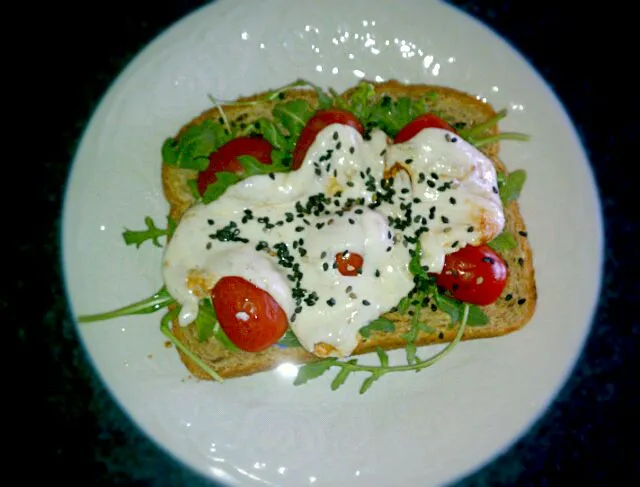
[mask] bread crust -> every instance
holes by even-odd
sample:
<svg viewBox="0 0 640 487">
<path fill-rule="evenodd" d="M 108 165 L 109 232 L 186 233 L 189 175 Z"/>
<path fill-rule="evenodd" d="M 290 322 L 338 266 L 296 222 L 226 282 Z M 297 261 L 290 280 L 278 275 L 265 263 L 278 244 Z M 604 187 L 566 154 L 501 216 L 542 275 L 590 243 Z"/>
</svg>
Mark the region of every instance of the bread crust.
<svg viewBox="0 0 640 487">
<path fill-rule="evenodd" d="M 493 304 L 481 307 L 490 320 L 488 324 L 481 326 L 467 326 L 461 340 L 470 340 L 503 336 L 520 329 L 531 320 L 538 302 L 532 249 L 527 238 L 526 226 L 517 201 L 511 201 L 505 207 L 505 229 L 513 234 L 518 244 L 515 248 L 501 253 L 509 269 L 506 286 L 500 298 Z M 239 351 L 231 352 L 213 338 L 201 343 L 194 325 L 181 327 L 175 319 L 172 328 L 173 335 L 223 378 L 246 376 L 272 369 L 283 363 L 308 363 L 321 359 L 301 348 L 282 348 L 275 346 L 257 353 Z M 371 82 L 377 95 L 382 96 L 418 98 L 435 91 L 437 97 L 433 107 L 447 119 L 472 125 L 482 123 L 496 115 L 492 106 L 467 93 L 452 88 L 423 84 L 406 85 L 394 80 L 381 83 Z M 178 168 L 162 164 L 162 182 L 164 194 L 170 206 L 170 215 L 176 222 L 195 201 L 187 182 L 197 176 L 197 171 Z M 400 337 L 410 329 L 411 316 L 390 311 L 382 315 L 395 323 L 395 332 L 372 332 L 369 337 L 361 339 L 352 355 L 366 354 L 379 347 L 385 350 L 404 348 L 407 343 Z M 419 332 L 415 345 L 422 346 L 453 341 L 458 327 L 452 327 L 450 317 L 442 311 L 427 306 L 421 310 L 419 319 L 436 331 L 428 333 Z M 263 116 L 270 118 L 273 106 L 280 100 L 252 105 L 229 105 L 221 107 L 229 121 L 242 118 L 246 123 Z M 208 119 L 219 120 L 220 110 L 214 107 L 203 112 L 184 125 L 176 134 L 177 139 L 190 127 Z M 317 94 L 311 89 L 297 89 L 286 92 L 285 99 L 305 99 L 313 106 L 317 106 Z M 482 151 L 492 160 L 497 170 L 507 172 L 505 165 L 499 158 L 499 142 L 481 147 Z M 178 349 L 182 362 L 195 377 L 211 381 L 210 375 Z M 236 101 L 249 102 L 264 99 L 265 92 L 240 98 Z M 498 134 L 497 124 L 487 133 Z M 349 95 L 355 86 L 342 94 Z"/>
</svg>

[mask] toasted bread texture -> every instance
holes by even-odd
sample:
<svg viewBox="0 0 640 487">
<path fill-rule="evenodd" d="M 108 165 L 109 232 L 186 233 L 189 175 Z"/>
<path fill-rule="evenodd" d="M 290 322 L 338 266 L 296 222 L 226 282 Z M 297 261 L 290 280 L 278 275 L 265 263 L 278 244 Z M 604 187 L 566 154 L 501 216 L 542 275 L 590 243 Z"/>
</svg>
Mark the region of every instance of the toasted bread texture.
<svg viewBox="0 0 640 487">
<path fill-rule="evenodd" d="M 501 252 L 509 270 L 506 286 L 500 298 L 493 304 L 481 307 L 490 320 L 488 324 L 480 326 L 467 326 L 462 340 L 496 337 L 516 331 L 529 322 L 535 310 L 537 295 L 532 250 L 527 239 L 526 227 L 516 200 L 505 205 L 506 229 L 518 240 L 515 248 Z M 194 324 L 182 328 L 175 320 L 172 327 L 173 335 L 223 378 L 245 376 L 272 369 L 283 363 L 307 363 L 320 359 L 301 347 L 291 348 L 272 347 L 263 352 L 253 353 L 228 350 L 213 337 L 204 342 L 198 341 L 198 333 Z M 394 81 L 372 84 L 377 96 L 387 95 L 393 98 L 404 97 L 419 98 L 430 92 L 435 92 L 437 96 L 431 106 L 451 123 L 461 123 L 472 126 L 485 122 L 496 115 L 493 107 L 471 95 L 452 88 L 428 85 L 407 85 Z M 188 184 L 188 180 L 196 178 L 197 172 L 162 164 L 162 179 L 165 196 L 170 205 L 170 215 L 176 222 L 195 201 Z M 378 347 L 387 350 L 406 347 L 406 343 L 401 336 L 410 329 L 411 316 L 397 312 L 390 312 L 382 315 L 395 323 L 395 332 L 373 331 L 368 338 L 361 338 L 354 355 L 369 353 Z M 417 346 L 449 342 L 453 340 L 457 332 L 457 327 L 452 327 L 450 316 L 435 307 L 427 306 L 421 309 L 420 321 L 429 325 L 434 330 L 428 333 L 421 331 L 416 341 Z M 222 107 L 230 123 L 247 123 L 263 116 L 270 119 L 273 106 L 280 100 L 252 105 L 231 105 Z M 189 127 L 209 119 L 218 120 L 220 116 L 219 108 L 210 108 L 184 125 L 175 136 L 179 138 Z M 305 99 L 313 106 L 317 105 L 317 92 L 307 89 L 297 89 L 285 92 L 285 100 Z M 507 173 L 507 169 L 499 157 L 499 143 L 493 143 L 480 148 L 494 163 L 497 170 Z M 186 355 L 178 351 L 184 364 L 195 377 L 207 380 L 212 378 Z M 243 101 L 264 100 L 264 93 L 238 99 Z M 493 126 L 489 133 L 496 134 L 500 128 Z M 342 95 L 349 95 L 350 89 Z"/>
</svg>

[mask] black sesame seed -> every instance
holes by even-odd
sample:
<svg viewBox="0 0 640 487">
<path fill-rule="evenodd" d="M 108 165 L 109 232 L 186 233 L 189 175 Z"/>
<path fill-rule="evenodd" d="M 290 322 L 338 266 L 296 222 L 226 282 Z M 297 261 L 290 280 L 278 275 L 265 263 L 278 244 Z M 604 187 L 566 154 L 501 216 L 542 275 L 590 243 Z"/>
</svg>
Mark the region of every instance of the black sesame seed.
<svg viewBox="0 0 640 487">
<path fill-rule="evenodd" d="M 420 174 L 419 172 L 419 176 L 418 181 L 420 183 L 424 182 L 424 181 L 426 178 L 425 174 L 421 172 Z"/>
<path fill-rule="evenodd" d="M 300 313 L 302 312 L 302 308 L 301 306 L 297 306 L 294 311 L 296 312 L 294 313 Z"/>
<path fill-rule="evenodd" d="M 352 155 L 353 153 L 354 155 L 355 149 L 352 145 L 349 149 L 349 151 Z"/>
<path fill-rule="evenodd" d="M 456 199 L 454 197 L 450 197 L 449 200 L 452 205 L 455 205 L 456 203 Z"/>
<path fill-rule="evenodd" d="M 432 179 L 437 180 L 439 179 L 439 176 L 434 172 L 433 171 L 430 175 Z"/>
<path fill-rule="evenodd" d="M 369 306 L 371 303 L 367 300 L 366 299 L 362 301 L 362 304 L 365 306 Z"/>
<path fill-rule="evenodd" d="M 337 149 L 335 150 L 340 150 L 342 146 L 341 142 L 338 142 L 335 147 Z"/>
<path fill-rule="evenodd" d="M 359 208 L 355 210 L 354 213 L 359 214 L 363 214 L 363 210 L 360 208 Z"/>
<path fill-rule="evenodd" d="M 355 224 L 355 220 L 351 218 L 348 219 L 348 220 L 350 224 Z"/>
<path fill-rule="evenodd" d="M 379 270 L 377 268 L 374 274 L 376 278 L 377 277 L 381 277 L 379 276 L 381 275 Z"/>
<path fill-rule="evenodd" d="M 334 306 L 336 302 L 337 301 L 333 298 L 329 298 L 331 299 L 327 300 L 327 304 L 330 306 Z"/>
<path fill-rule="evenodd" d="M 518 257 L 518 264 L 521 266 L 525 265 L 524 264 L 524 258 L 520 257 L 519 259 Z"/>
<path fill-rule="evenodd" d="M 496 186 L 494 186 L 493 185 L 492 190 L 495 194 L 498 194 L 498 190 Z"/>
<path fill-rule="evenodd" d="M 322 266 L 324 271 L 327 271 L 329 267 L 328 263 L 324 262 Z"/>
<path fill-rule="evenodd" d="M 474 227 L 473 226 L 469 226 L 467 229 L 467 233 L 468 232 L 470 233 L 474 231 Z"/>
<path fill-rule="evenodd" d="M 206 247 L 207 250 L 210 250 L 212 247 L 212 242 L 207 242 Z"/>
<path fill-rule="evenodd" d="M 318 222 L 320 223 L 316 223 L 316 225 L 315 225 L 317 229 L 321 229 L 325 224 L 324 222 Z"/>
<path fill-rule="evenodd" d="M 492 264 L 494 263 L 494 259 L 491 257 L 487 256 L 482 258 L 482 261 L 486 263 Z"/>
<path fill-rule="evenodd" d="M 451 246 L 453 248 L 457 247 L 458 243 L 459 243 L 458 241 L 454 241 Z"/>
<path fill-rule="evenodd" d="M 429 266 L 427 265 L 422 265 L 421 267 L 423 271 L 428 272 L 429 270 Z"/>
<path fill-rule="evenodd" d="M 390 252 L 392 249 L 392 248 L 390 245 L 388 248 L 387 246 L 386 252 Z"/>
<path fill-rule="evenodd" d="M 435 187 L 435 183 L 431 180 L 427 180 L 427 184 L 430 188 L 434 188 Z"/>
<path fill-rule="evenodd" d="M 432 303 L 430 306 L 430 308 L 432 312 L 436 312 L 437 311 L 437 307 L 436 305 Z"/>
<path fill-rule="evenodd" d="M 413 203 L 417 204 L 421 203 L 421 199 L 417 197 L 416 196 L 413 200 Z"/>
<path fill-rule="evenodd" d="M 307 254 L 307 250 L 301 247 L 299 249 L 299 253 L 301 257 L 303 257 Z"/>
<path fill-rule="evenodd" d="M 350 284 L 345 290 L 345 291 L 347 294 L 351 292 L 352 291 L 352 287 Z"/>
<path fill-rule="evenodd" d="M 510 294 L 510 293 L 505 296 L 505 301 L 510 301 L 512 298 L 513 297 L 512 294 Z"/>
<path fill-rule="evenodd" d="M 288 212 L 286 213 L 285 214 L 285 221 L 288 222 L 292 222 L 294 218 L 294 217 L 293 213 Z"/>
<path fill-rule="evenodd" d="M 443 338 L 444 340 L 444 334 L 441 330 L 438 335 L 438 338 L 442 340 Z"/>
<path fill-rule="evenodd" d="M 293 314 L 292 314 L 290 318 L 290 322 L 295 322 L 297 314 L 296 316 L 296 313 L 295 313 Z"/>
<path fill-rule="evenodd" d="M 265 241 L 259 241 L 255 248 L 257 252 L 267 248 L 268 247 L 268 243 Z"/>
<path fill-rule="evenodd" d="M 274 173 L 269 173 L 268 175 L 270 179 L 275 180 L 275 176 Z"/>
<path fill-rule="evenodd" d="M 207 222 L 209 225 L 214 225 L 214 223 L 215 223 L 213 219 L 208 219 Z"/>
<path fill-rule="evenodd" d="M 449 221 L 448 217 L 444 216 L 441 216 L 441 219 L 442 223 L 446 224 L 450 222 Z"/>
<path fill-rule="evenodd" d="M 347 181 L 347 183 L 346 183 L 348 187 L 354 187 L 354 182 L 352 181 Z"/>
<path fill-rule="evenodd" d="M 323 260 L 327 255 L 327 252 L 325 251 L 323 251 L 320 255 L 320 256 Z"/>
<path fill-rule="evenodd" d="M 336 140 L 339 138 L 339 135 L 337 131 L 333 133 L 333 139 Z"/>
<path fill-rule="evenodd" d="M 411 164 L 413 161 L 413 159 L 409 158 L 405 160 L 406 165 L 407 164 Z"/>
<path fill-rule="evenodd" d="M 421 222 L 422 225 L 426 225 L 427 224 L 427 220 L 426 217 L 422 217 Z"/>
<path fill-rule="evenodd" d="M 450 142 L 454 143 L 457 142 L 457 138 L 456 137 L 452 137 L 450 141 Z"/>
<path fill-rule="evenodd" d="M 526 298 L 521 298 L 517 300 L 517 304 L 519 305 L 523 305 L 526 301 Z"/>
<path fill-rule="evenodd" d="M 297 226 L 296 228 L 295 226 L 295 231 L 298 232 L 300 232 L 304 230 L 304 227 L 302 226 Z"/>
<path fill-rule="evenodd" d="M 380 156 L 384 156 L 386 153 L 386 149 L 384 149 L 380 152 Z"/>
<path fill-rule="evenodd" d="M 523 237 L 527 237 L 527 235 L 528 235 L 526 231 L 521 231 L 517 232 Z"/>
</svg>

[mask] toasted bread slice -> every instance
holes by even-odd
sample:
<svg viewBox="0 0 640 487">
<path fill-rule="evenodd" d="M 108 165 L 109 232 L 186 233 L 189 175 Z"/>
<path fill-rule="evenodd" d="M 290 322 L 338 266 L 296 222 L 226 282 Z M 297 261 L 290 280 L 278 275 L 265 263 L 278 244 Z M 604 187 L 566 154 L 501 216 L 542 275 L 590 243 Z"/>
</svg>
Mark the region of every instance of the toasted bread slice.
<svg viewBox="0 0 640 487">
<path fill-rule="evenodd" d="M 521 328 L 531 319 L 536 306 L 537 294 L 531 248 L 527 239 L 526 227 L 516 201 L 511 201 L 505 206 L 506 227 L 517 239 L 517 247 L 501 253 L 509 268 L 508 280 L 502 296 L 493 304 L 481 307 L 490 320 L 488 324 L 482 326 L 466 327 L 462 340 L 496 337 L 510 333 Z M 300 347 L 290 348 L 272 347 L 263 352 L 253 353 L 228 350 L 213 337 L 201 344 L 194 324 L 182 328 L 175 320 L 172 330 L 176 337 L 223 378 L 245 376 L 272 369 L 283 363 L 308 363 L 319 358 Z M 378 96 L 385 94 L 393 98 L 404 96 L 419 98 L 430 92 L 438 94 L 431 106 L 447 120 L 472 126 L 485 122 L 496 114 L 491 106 L 466 93 L 451 88 L 427 85 L 404 85 L 394 80 L 383 83 L 372 83 Z M 171 206 L 170 215 L 176 222 L 195 201 L 187 182 L 197 176 L 196 171 L 177 168 L 162 164 L 162 179 L 165 196 Z M 401 336 L 410 329 L 411 316 L 390 311 L 382 316 L 395 323 L 395 332 L 372 332 L 368 338 L 361 338 L 354 355 L 362 354 L 373 351 L 378 347 L 387 350 L 406 347 L 406 343 Z M 420 332 L 416 341 L 417 346 L 449 342 L 454 339 L 457 329 L 452 327 L 449 315 L 439 309 L 428 306 L 421 310 L 420 320 L 434 329 L 433 333 Z M 263 116 L 270 118 L 273 106 L 280 100 L 252 105 L 231 105 L 222 107 L 230 123 L 247 123 Z M 221 114 L 217 108 L 211 108 L 187 123 L 175 136 L 179 137 L 188 128 L 207 119 L 219 120 Z M 297 89 L 285 92 L 285 99 L 305 99 L 317 107 L 317 96 L 314 90 Z M 494 163 L 498 170 L 506 172 L 506 167 L 498 157 L 499 143 L 493 143 L 481 149 Z M 182 361 L 194 376 L 207 380 L 212 378 L 186 355 L 179 351 Z M 264 100 L 263 93 L 238 100 L 242 101 Z M 498 127 L 494 126 L 489 133 L 497 133 Z"/>
</svg>

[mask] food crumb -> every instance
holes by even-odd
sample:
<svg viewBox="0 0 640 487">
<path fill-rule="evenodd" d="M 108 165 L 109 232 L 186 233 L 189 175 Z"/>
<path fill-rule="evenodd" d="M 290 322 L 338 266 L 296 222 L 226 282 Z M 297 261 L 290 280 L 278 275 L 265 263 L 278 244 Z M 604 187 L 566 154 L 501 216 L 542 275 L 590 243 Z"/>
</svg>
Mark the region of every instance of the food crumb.
<svg viewBox="0 0 640 487">
<path fill-rule="evenodd" d="M 164 342 L 165 349 L 166 348 L 170 348 L 172 347 L 172 343 L 168 340 Z"/>
<path fill-rule="evenodd" d="M 149 359 L 153 359 L 153 355 L 152 354 L 148 354 L 147 357 Z"/>
</svg>

